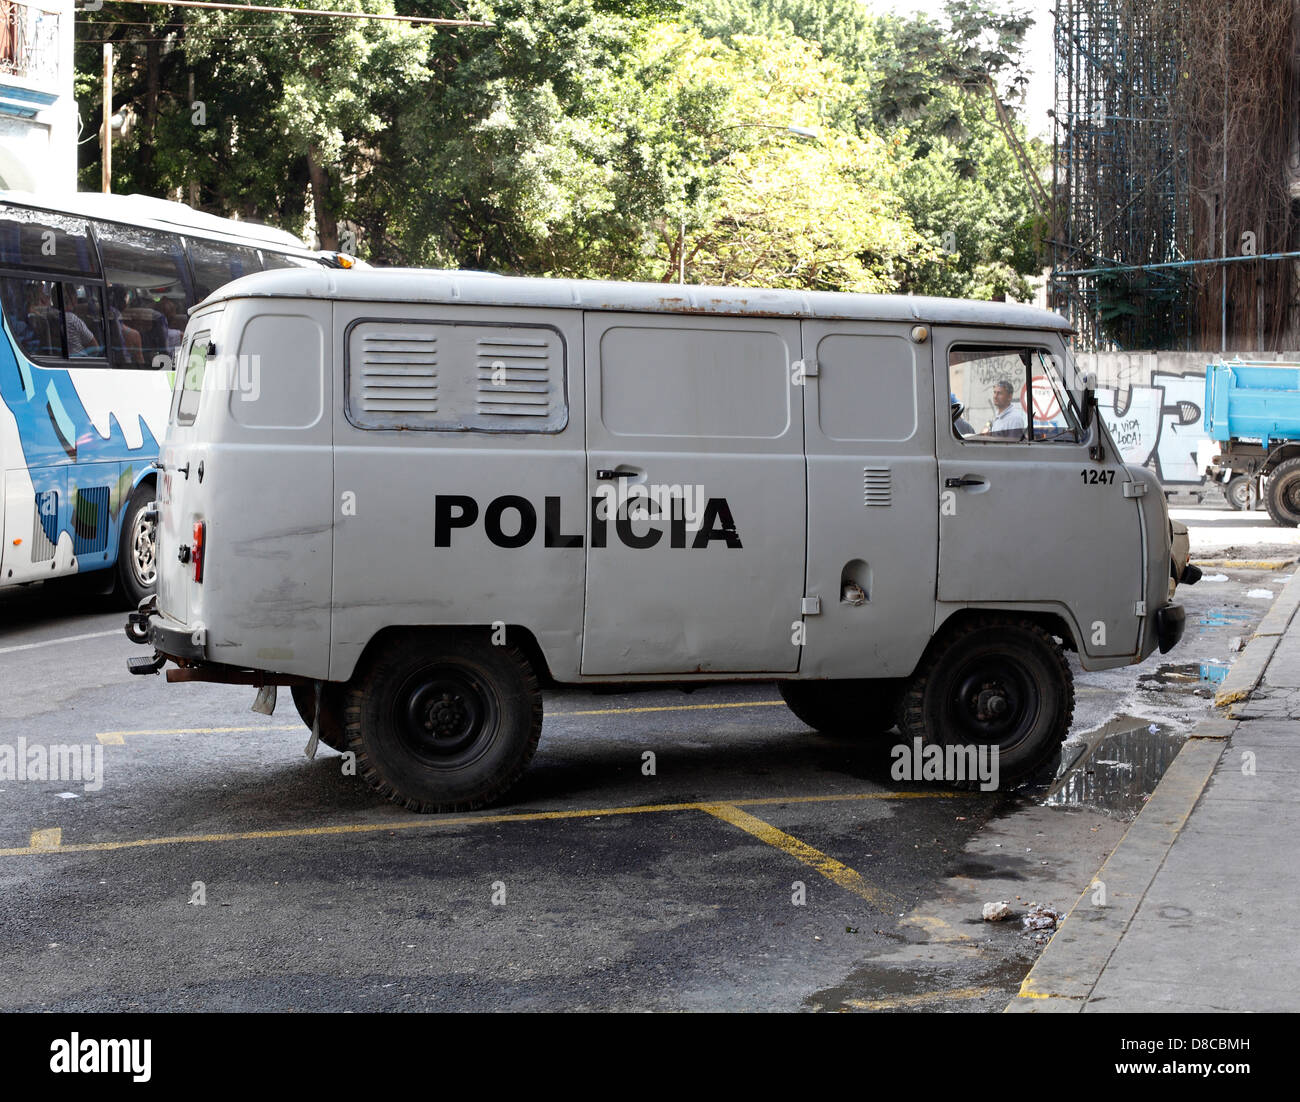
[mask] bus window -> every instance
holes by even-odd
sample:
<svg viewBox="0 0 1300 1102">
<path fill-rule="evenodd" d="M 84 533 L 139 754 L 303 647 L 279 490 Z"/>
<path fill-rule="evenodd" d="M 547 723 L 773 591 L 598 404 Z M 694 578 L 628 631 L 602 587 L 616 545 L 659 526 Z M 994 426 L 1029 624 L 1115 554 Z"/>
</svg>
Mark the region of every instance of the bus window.
<svg viewBox="0 0 1300 1102">
<path fill-rule="evenodd" d="M 88 237 L 86 220 L 48 211 L 35 211 L 0 203 L 0 267 L 14 269 L 32 269 L 98 278 L 99 274 L 98 259 Z"/>
<path fill-rule="evenodd" d="M 266 270 L 294 268 L 319 268 L 319 264 L 314 258 L 295 256 L 270 251 L 264 249 L 261 253 L 263 265 Z"/>
<path fill-rule="evenodd" d="M 107 285 L 106 322 L 113 366 L 131 368 L 171 368 L 179 339 L 175 317 L 193 303 L 182 241 L 176 236 L 144 228 L 96 223 L 96 233 Z"/>
<path fill-rule="evenodd" d="M 257 249 L 202 240 L 191 237 L 188 242 L 191 262 L 195 275 L 197 301 L 201 301 L 223 285 L 245 275 L 262 271 Z"/>
<path fill-rule="evenodd" d="M 101 291 L 96 285 L 57 280 L 7 277 L 1 281 L 4 314 L 21 350 L 31 359 L 101 359 L 105 356 Z"/>
</svg>

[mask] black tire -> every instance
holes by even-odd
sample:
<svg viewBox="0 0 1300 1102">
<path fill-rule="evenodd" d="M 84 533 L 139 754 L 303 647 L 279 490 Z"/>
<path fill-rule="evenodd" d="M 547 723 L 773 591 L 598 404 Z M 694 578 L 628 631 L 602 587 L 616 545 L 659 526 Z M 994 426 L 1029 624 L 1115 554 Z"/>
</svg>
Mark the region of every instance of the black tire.
<svg viewBox="0 0 1300 1102">
<path fill-rule="evenodd" d="M 417 812 L 473 810 L 497 801 L 518 781 L 536 750 L 542 726 L 542 700 L 539 682 L 526 656 L 514 646 L 492 646 L 485 634 L 439 631 L 402 634 L 382 647 L 351 682 L 345 694 L 344 721 L 348 749 L 356 753 L 359 776 L 386 799 Z"/>
<path fill-rule="evenodd" d="M 152 481 L 145 481 L 135 488 L 122 512 L 117 563 L 117 589 L 127 606 L 135 610 L 141 600 L 155 593 L 157 580 L 156 535 L 156 520 L 145 517 L 144 511 L 155 499 L 155 489 Z"/>
<path fill-rule="evenodd" d="M 322 686 L 321 693 L 322 706 L 320 727 L 317 733 L 320 742 L 337 751 L 343 752 L 347 745 L 343 724 L 343 685 L 327 682 Z M 316 709 L 316 689 L 314 685 L 293 685 L 291 689 L 292 699 L 299 714 L 309 730 L 313 727 Z"/>
<path fill-rule="evenodd" d="M 901 697 L 898 716 L 900 732 L 908 739 L 920 737 L 926 745 L 997 745 L 999 787 L 1046 779 L 1059 762 L 1060 748 L 1071 726 L 1074 702 L 1072 676 L 1062 649 L 1053 636 L 1037 624 L 1014 617 L 990 614 L 967 621 L 946 632 L 932 647 Z M 964 781 L 950 780 L 956 787 L 976 788 L 980 782 L 968 778 Z"/>
<path fill-rule="evenodd" d="M 1300 456 L 1282 462 L 1271 470 L 1267 480 L 1265 498 L 1267 510 L 1274 523 L 1282 527 L 1297 527 L 1300 523 Z"/>
<path fill-rule="evenodd" d="M 803 722 L 823 734 L 838 737 L 876 736 L 890 731 L 896 723 L 895 713 L 903 682 L 892 679 L 862 679 L 858 680 L 811 680 L 778 682 L 778 690 L 792 713 Z"/>
<path fill-rule="evenodd" d="M 1228 505 L 1234 510 L 1243 511 L 1247 509 L 1249 502 L 1250 478 L 1246 475 L 1235 475 L 1224 485 L 1224 495 Z"/>
</svg>

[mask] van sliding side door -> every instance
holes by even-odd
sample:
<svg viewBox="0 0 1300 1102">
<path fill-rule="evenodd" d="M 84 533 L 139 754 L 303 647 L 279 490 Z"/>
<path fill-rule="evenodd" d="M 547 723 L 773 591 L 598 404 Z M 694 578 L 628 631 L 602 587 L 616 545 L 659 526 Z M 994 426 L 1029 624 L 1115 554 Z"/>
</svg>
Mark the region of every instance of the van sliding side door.
<svg viewBox="0 0 1300 1102">
<path fill-rule="evenodd" d="M 806 498 L 802 407 L 803 389 L 791 378 L 800 355 L 799 322 L 781 319 L 588 312 L 585 319 L 589 493 L 593 502 L 587 521 L 587 573 L 582 668 L 583 675 L 679 674 L 717 672 L 794 672 L 801 649 L 794 637 L 804 593 Z"/>
</svg>

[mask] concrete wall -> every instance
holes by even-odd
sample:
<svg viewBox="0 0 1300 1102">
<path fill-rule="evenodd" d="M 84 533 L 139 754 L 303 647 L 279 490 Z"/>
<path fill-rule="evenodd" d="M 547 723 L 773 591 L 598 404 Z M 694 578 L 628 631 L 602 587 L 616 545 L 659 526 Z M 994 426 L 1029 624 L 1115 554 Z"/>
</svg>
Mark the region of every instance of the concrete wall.
<svg viewBox="0 0 1300 1102">
<path fill-rule="evenodd" d="M 1097 374 L 1098 398 L 1102 416 L 1128 462 L 1153 466 L 1165 485 L 1176 486 L 1200 482 L 1203 466 L 1197 455 L 1201 445 L 1210 443 L 1202 427 L 1206 364 L 1231 359 L 1300 362 L 1300 351 L 1270 353 L 1230 352 L 1144 352 L 1076 353 L 1079 369 Z"/>
<path fill-rule="evenodd" d="M 7 11 L 6 53 L 0 60 L 0 187 L 47 193 L 76 192 L 78 124 L 73 80 L 74 0 L 35 0 L 31 3 L 15 2 Z"/>
</svg>

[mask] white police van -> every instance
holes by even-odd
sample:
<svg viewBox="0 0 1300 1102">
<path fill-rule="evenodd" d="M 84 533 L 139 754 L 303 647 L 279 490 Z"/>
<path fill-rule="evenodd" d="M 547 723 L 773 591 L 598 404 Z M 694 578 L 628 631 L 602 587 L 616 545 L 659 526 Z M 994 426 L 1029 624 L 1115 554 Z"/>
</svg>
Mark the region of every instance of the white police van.
<svg viewBox="0 0 1300 1102">
<path fill-rule="evenodd" d="M 127 624 L 130 637 L 155 649 L 130 665 L 148 674 L 173 661 L 168 680 L 224 681 L 290 688 L 301 715 L 329 745 L 355 751 L 360 774 L 383 795 L 416 811 L 477 807 L 501 797 L 525 769 L 540 738 L 542 687 L 775 680 L 796 716 L 818 729 L 917 735 L 930 743 L 998 746 L 1003 780 L 1027 777 L 1055 756 L 1072 720 L 1073 692 L 1064 646 L 1089 670 L 1134 663 L 1177 642 L 1184 622 L 1174 583 L 1194 580 L 1153 473 L 1123 464 L 1066 352 L 1064 319 L 1026 306 L 918 298 L 494 277 L 463 272 L 268 272 L 227 284 L 192 313 L 158 469 L 159 588 Z"/>
</svg>

